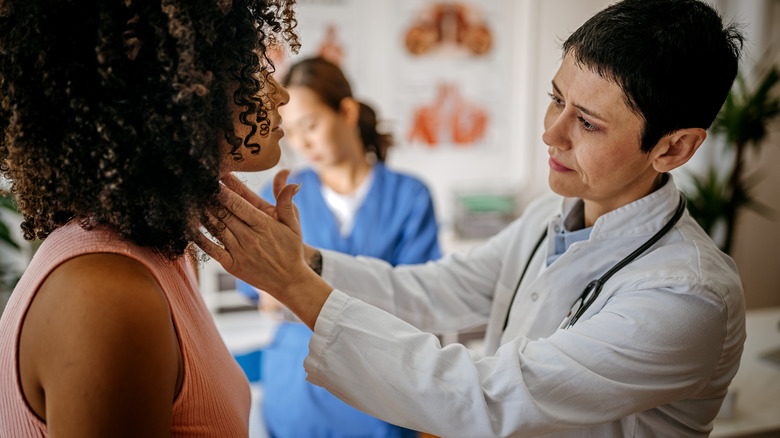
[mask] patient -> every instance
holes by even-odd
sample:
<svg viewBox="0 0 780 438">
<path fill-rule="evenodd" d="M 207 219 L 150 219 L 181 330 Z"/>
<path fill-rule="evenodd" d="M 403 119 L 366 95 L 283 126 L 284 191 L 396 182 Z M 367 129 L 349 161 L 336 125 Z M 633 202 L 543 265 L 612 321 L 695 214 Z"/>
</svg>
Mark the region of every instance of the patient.
<svg viewBox="0 0 780 438">
<path fill-rule="evenodd" d="M 232 171 L 255 171 L 270 168 L 278 162 L 280 137 L 278 107 L 288 102 L 288 93 L 272 77 L 273 67 L 264 54 L 271 45 L 285 43 L 298 50 L 290 0 L 121 2 L 8 0 L 0 4 L 0 174 L 8 178 L 24 219 L 22 227 L 26 239 L 45 239 L 12 295 L 0 323 L 0 436 L 156 437 L 161 436 L 246 437 L 251 393 L 245 376 L 224 346 L 200 295 L 187 250 L 206 207 L 215 206 L 220 177 Z"/>
</svg>

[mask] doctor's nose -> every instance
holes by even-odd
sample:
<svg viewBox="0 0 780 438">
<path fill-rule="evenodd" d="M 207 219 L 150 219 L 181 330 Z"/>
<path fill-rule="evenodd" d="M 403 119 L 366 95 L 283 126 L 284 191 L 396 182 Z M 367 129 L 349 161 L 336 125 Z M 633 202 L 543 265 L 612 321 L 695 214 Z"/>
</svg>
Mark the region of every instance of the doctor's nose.
<svg viewBox="0 0 780 438">
<path fill-rule="evenodd" d="M 560 149 L 569 149 L 571 146 L 571 142 L 567 134 L 567 132 L 564 114 L 551 114 L 549 110 L 548 113 L 545 117 L 545 130 L 542 136 L 543 142 L 548 146 Z"/>
</svg>

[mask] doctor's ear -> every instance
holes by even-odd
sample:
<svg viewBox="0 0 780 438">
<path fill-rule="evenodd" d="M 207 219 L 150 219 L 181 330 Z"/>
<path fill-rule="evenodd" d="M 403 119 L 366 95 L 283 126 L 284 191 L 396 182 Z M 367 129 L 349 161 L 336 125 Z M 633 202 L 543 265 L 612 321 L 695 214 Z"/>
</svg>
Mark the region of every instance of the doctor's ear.
<svg viewBox="0 0 780 438">
<path fill-rule="evenodd" d="M 655 155 L 653 162 L 653 166 L 655 170 L 662 173 L 670 171 L 679 167 L 687 162 L 694 154 L 706 138 L 707 134 L 706 130 L 699 128 L 686 128 L 675 131 L 663 137 L 658 143 L 651 154 Z"/>
<path fill-rule="evenodd" d="M 339 106 L 339 114 L 343 116 L 346 120 L 349 125 L 354 125 L 356 126 L 359 120 L 360 112 L 360 103 L 353 98 L 349 97 L 345 97 L 340 101 Z"/>
</svg>

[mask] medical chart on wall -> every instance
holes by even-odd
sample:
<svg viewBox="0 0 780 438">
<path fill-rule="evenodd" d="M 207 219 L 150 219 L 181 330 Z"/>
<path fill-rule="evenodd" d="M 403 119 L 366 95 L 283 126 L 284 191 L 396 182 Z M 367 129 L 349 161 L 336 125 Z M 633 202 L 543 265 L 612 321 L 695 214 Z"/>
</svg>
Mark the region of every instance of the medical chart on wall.
<svg viewBox="0 0 780 438">
<path fill-rule="evenodd" d="M 291 62 L 302 57 L 321 56 L 339 65 L 357 89 L 366 82 L 366 63 L 378 57 L 386 58 L 385 65 L 390 66 L 382 83 L 394 89 L 393 113 L 387 114 L 391 118 L 399 146 L 424 148 L 435 150 L 495 147 L 508 142 L 508 128 L 501 118 L 506 112 L 498 109 L 508 108 L 510 56 L 510 38 L 507 20 L 507 0 L 444 1 L 440 0 L 393 0 L 390 16 L 366 14 L 365 0 L 297 0 L 298 31 L 302 45 L 299 55 L 278 52 L 275 57 L 278 75 L 282 76 Z M 382 32 L 381 38 L 392 40 L 384 54 L 365 45 L 366 35 L 377 31 Z"/>
<path fill-rule="evenodd" d="M 398 130 L 406 147 L 437 149 L 463 149 L 500 147 L 508 142 L 508 126 L 502 119 L 503 112 L 498 109 L 509 107 L 508 78 L 511 65 L 508 61 L 509 37 L 506 24 L 502 21 L 506 15 L 505 2 L 500 0 L 488 1 L 430 1 L 400 0 L 398 4 L 395 25 L 397 44 L 397 110 L 405 116 L 399 121 Z"/>
<path fill-rule="evenodd" d="M 471 0 L 467 1 L 435 0 L 397 0 L 391 29 L 394 34 L 393 59 L 396 74 L 393 79 L 394 97 L 393 108 L 397 149 L 391 155 L 396 165 L 415 174 L 428 176 L 432 184 L 437 212 L 442 222 L 452 227 L 457 235 L 475 237 L 486 233 L 462 232 L 483 227 L 484 221 L 469 213 L 467 199 L 487 200 L 496 199 L 509 205 L 505 221 L 504 211 L 494 211 L 492 203 L 487 213 L 501 226 L 513 217 L 520 164 L 514 160 L 517 145 L 512 140 L 511 112 L 515 81 L 510 81 L 513 65 L 513 2 L 509 0 Z M 496 214 L 503 215 L 496 221 Z"/>
</svg>

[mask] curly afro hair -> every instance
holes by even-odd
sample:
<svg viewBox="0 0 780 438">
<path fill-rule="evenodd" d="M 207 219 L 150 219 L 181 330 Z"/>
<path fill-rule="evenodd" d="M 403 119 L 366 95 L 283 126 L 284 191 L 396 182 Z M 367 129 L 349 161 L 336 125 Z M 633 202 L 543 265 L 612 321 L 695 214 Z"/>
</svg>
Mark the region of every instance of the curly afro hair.
<svg viewBox="0 0 780 438">
<path fill-rule="evenodd" d="M 105 224 L 136 244 L 152 248 L 172 260 L 182 254 L 195 235 L 205 209 L 216 206 L 220 160 L 219 143 L 227 139 L 233 159 L 240 159 L 239 147 L 258 153 L 259 145 L 248 142 L 255 132 L 265 135 L 269 130 L 266 108 L 272 85 L 266 82 L 274 69 L 266 50 L 283 43 L 295 51 L 299 48 L 291 0 L 135 0 L 113 1 L 63 0 L 6 0 L 0 4 L 0 173 L 10 181 L 23 217 L 22 229 L 26 239 L 45 238 L 55 229 L 75 219 L 87 228 Z M 240 120 L 253 131 L 243 139 L 235 137 L 230 98 L 241 109 Z"/>
</svg>

